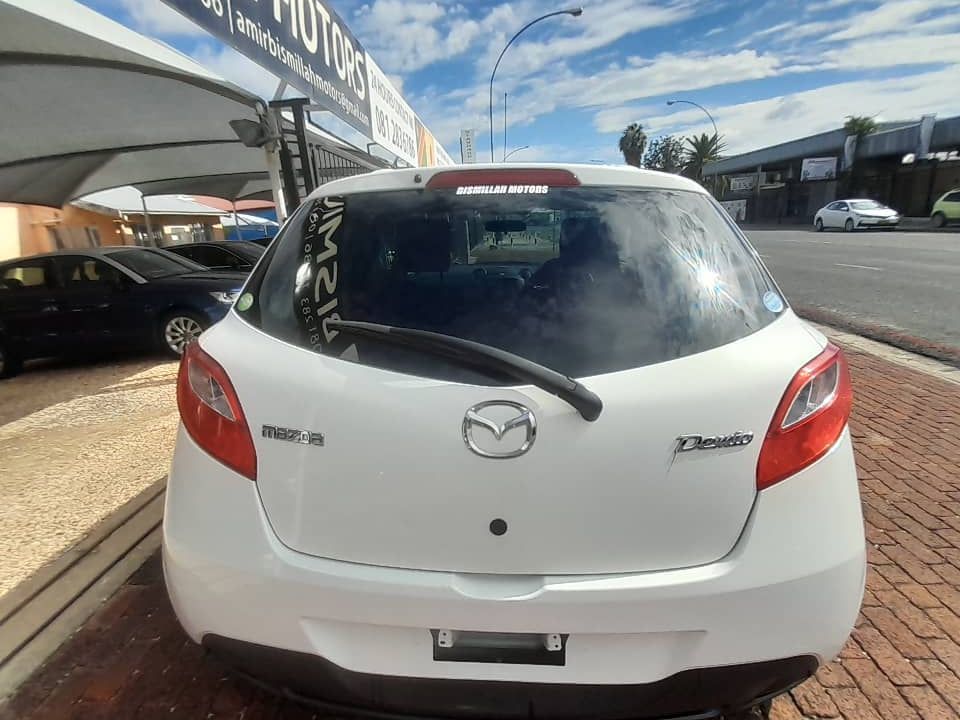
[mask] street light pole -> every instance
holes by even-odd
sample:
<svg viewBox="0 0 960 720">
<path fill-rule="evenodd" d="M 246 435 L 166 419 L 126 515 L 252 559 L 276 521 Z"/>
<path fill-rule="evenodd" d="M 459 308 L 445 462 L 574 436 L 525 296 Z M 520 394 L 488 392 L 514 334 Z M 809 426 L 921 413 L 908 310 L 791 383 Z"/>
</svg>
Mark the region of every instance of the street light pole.
<svg viewBox="0 0 960 720">
<path fill-rule="evenodd" d="M 535 24 L 552 17 L 562 15 L 570 15 L 574 17 L 580 16 L 583 11 L 581 7 L 547 13 L 531 21 L 524 26 L 510 39 L 501 52 L 492 71 L 489 86 L 489 123 L 490 145 L 490 161 L 495 163 L 494 152 L 493 113 L 493 89 L 495 74 L 503 57 L 507 50 L 518 37 L 529 28 Z"/>
<path fill-rule="evenodd" d="M 504 163 L 508 159 L 514 154 L 521 151 L 529 148 L 529 145 L 525 145 L 517 148 L 504 155 Z"/>
<path fill-rule="evenodd" d="M 675 99 L 673 100 L 669 100 L 665 103 L 669 106 L 680 103 L 685 104 L 689 104 L 698 108 L 705 113 L 713 125 L 715 137 L 719 138 L 716 122 L 711 114 L 707 109 L 695 102 L 682 99 Z"/>
<path fill-rule="evenodd" d="M 507 146 L 507 134 L 508 130 L 507 125 L 507 104 L 508 94 L 506 91 L 504 94 L 504 132 L 503 130 L 504 138 L 504 146 L 503 150 L 504 154 L 504 161 L 506 160 Z"/>
</svg>

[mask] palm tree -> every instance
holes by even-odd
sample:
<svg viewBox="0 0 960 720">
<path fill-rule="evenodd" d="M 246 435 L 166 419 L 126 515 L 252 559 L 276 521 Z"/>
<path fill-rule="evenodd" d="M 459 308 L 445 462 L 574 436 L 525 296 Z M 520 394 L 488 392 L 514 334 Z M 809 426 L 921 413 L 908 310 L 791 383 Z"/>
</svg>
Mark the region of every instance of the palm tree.
<svg viewBox="0 0 960 720">
<path fill-rule="evenodd" d="M 847 116 L 843 128 L 848 137 L 852 136 L 856 138 L 856 143 L 853 154 L 854 159 L 863 138 L 877 131 L 877 124 L 871 116 Z M 841 185 L 843 195 L 856 194 L 859 190 L 859 168 L 854 160 L 848 168 L 848 172 Z"/>
<path fill-rule="evenodd" d="M 635 122 L 628 125 L 624 131 L 619 141 L 619 149 L 623 154 L 627 164 L 637 167 L 642 167 L 642 160 L 646 146 L 647 141 L 647 137 L 641 124 Z"/>
<path fill-rule="evenodd" d="M 847 135 L 853 135 L 857 137 L 858 141 L 867 135 L 874 133 L 877 129 L 877 125 L 873 117 L 867 116 L 847 116 L 843 128 Z"/>
<path fill-rule="evenodd" d="M 726 146 L 721 137 L 717 134 L 709 135 L 704 133 L 698 136 L 688 137 L 686 141 L 688 146 L 685 150 L 685 157 L 684 170 L 686 175 L 701 182 L 703 168 L 705 164 L 719 160 Z"/>
</svg>

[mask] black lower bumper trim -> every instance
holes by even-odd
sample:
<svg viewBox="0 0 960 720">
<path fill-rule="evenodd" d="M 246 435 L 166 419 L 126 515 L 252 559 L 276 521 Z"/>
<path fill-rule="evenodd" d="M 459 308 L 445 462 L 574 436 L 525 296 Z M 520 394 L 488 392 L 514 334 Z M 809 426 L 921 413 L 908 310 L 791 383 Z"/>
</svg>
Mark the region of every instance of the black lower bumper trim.
<svg viewBox="0 0 960 720">
<path fill-rule="evenodd" d="M 510 720 L 549 718 L 560 720 L 639 720 L 645 718 L 719 718 L 723 712 L 742 709 L 779 694 L 806 680 L 817 670 L 818 660 L 810 655 L 765 662 L 689 670 L 650 684 L 624 685 L 595 685 L 507 682 L 384 676 L 350 672 L 319 656 L 258 645 L 207 634 L 202 643 L 217 656 L 259 684 L 307 702 L 356 715 L 380 718 L 462 719 L 499 718 Z"/>
</svg>

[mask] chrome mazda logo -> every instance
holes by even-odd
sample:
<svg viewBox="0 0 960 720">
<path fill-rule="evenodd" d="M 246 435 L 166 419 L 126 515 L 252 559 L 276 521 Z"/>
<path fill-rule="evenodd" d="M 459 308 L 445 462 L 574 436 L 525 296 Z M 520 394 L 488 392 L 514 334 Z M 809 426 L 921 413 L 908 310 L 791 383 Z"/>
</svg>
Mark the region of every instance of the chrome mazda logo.
<svg viewBox="0 0 960 720">
<path fill-rule="evenodd" d="M 468 448 L 478 455 L 489 458 L 503 459 L 517 457 L 527 452 L 536 440 L 536 420 L 532 411 L 520 404 L 508 401 L 488 401 L 476 405 L 467 410 L 462 425 L 463 439 Z"/>
</svg>

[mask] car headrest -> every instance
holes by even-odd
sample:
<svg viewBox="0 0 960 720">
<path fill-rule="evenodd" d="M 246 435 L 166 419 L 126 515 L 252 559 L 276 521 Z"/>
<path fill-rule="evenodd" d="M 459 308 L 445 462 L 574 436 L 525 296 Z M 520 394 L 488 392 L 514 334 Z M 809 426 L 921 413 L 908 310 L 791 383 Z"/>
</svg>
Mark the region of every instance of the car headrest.
<svg viewBox="0 0 960 720">
<path fill-rule="evenodd" d="M 404 272 L 446 272 L 451 264 L 452 230 L 450 223 L 443 218 L 418 218 L 402 221 L 397 227 L 396 257 L 394 267 Z"/>
<path fill-rule="evenodd" d="M 574 217 L 565 219 L 561 224 L 560 241 L 560 248 L 561 256 L 570 259 L 586 259 L 607 257 L 611 250 L 611 243 L 609 231 L 605 223 L 599 217 Z"/>
</svg>

